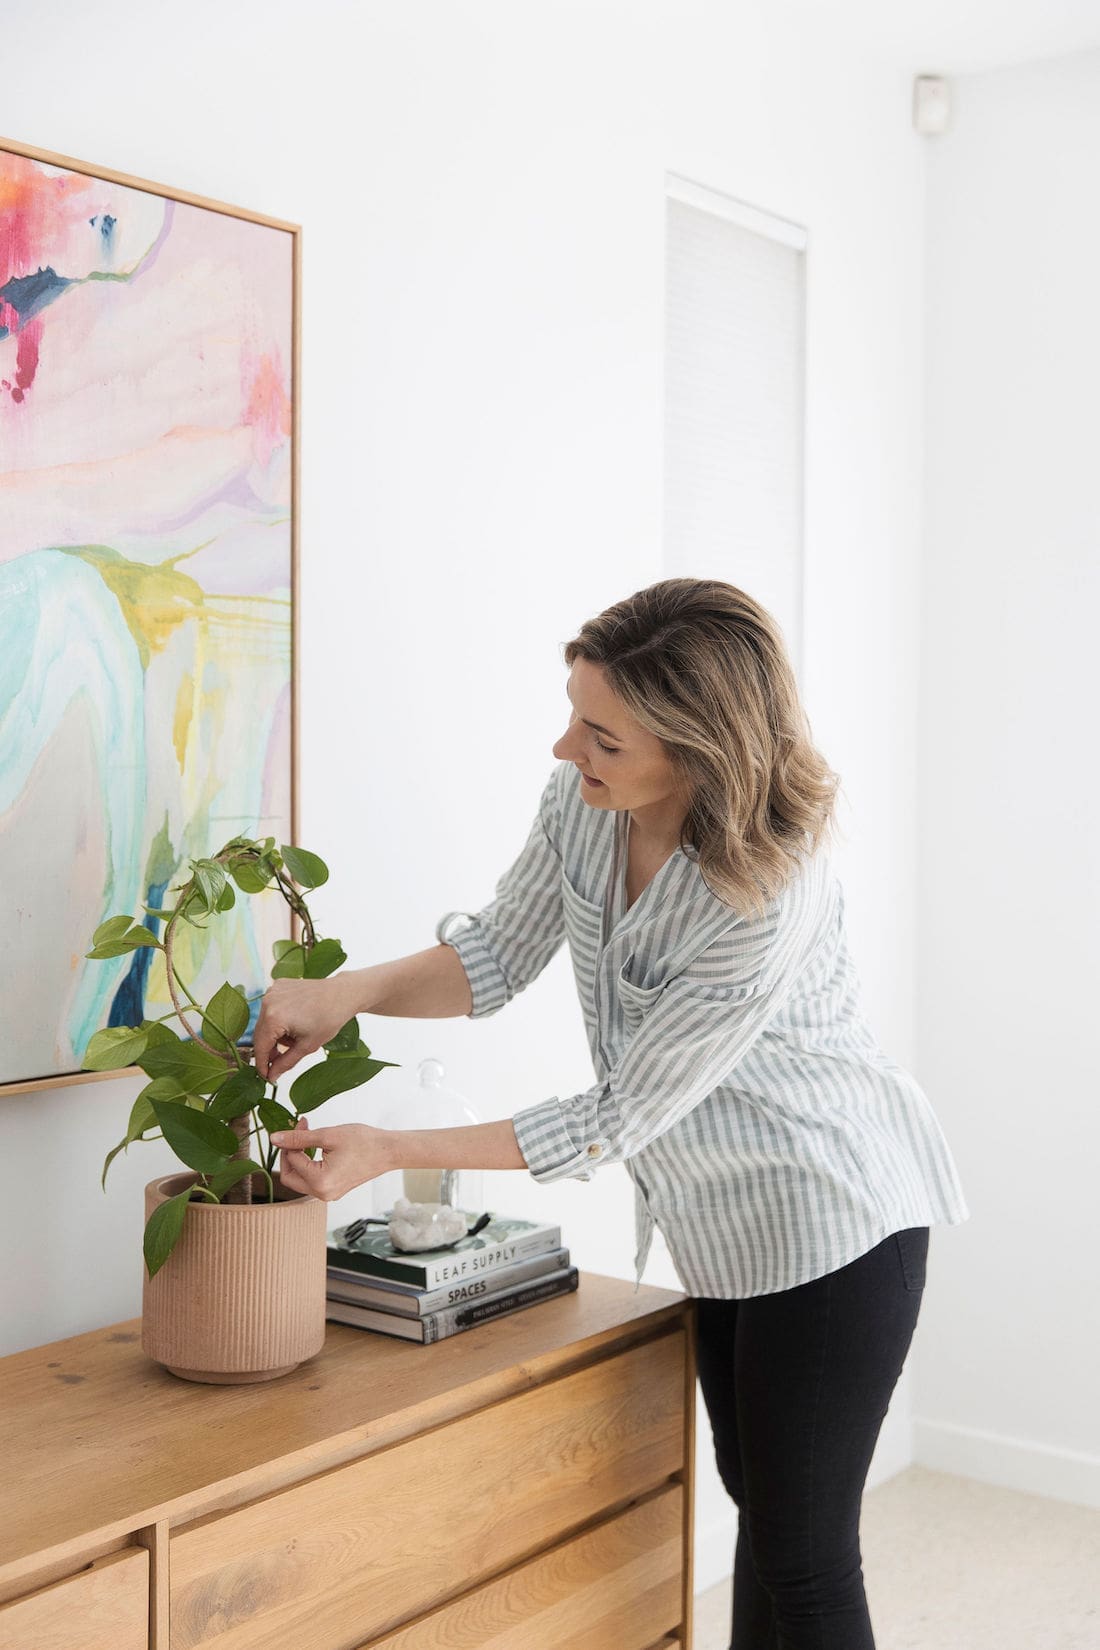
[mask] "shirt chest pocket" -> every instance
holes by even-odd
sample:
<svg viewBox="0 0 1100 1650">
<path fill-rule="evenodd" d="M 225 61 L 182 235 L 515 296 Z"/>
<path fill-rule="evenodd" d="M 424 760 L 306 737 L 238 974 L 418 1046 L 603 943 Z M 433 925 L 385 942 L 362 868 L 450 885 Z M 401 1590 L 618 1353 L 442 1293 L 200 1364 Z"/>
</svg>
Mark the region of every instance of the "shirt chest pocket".
<svg viewBox="0 0 1100 1650">
<path fill-rule="evenodd" d="M 630 977 L 635 965 L 633 954 L 619 968 L 615 977 L 616 989 L 628 1029 L 633 1032 L 640 1026 L 646 1014 L 664 988 L 662 984 L 643 986 Z"/>
</svg>

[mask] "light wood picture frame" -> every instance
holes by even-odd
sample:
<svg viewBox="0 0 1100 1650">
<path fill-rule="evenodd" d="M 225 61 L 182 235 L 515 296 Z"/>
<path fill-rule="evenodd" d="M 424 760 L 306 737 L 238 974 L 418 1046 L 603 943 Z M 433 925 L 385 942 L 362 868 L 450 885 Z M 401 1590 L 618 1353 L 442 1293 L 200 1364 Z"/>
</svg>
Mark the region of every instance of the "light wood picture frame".
<svg viewBox="0 0 1100 1650">
<path fill-rule="evenodd" d="M 170 889 L 190 876 L 189 860 L 214 853 L 235 834 L 297 844 L 301 326 L 301 226 L 0 137 L 0 980 L 5 1026 L 0 1042 L 0 1092 L 27 1092 L 124 1075 L 80 1070 L 80 1057 L 95 1029 L 163 1016 L 171 1009 L 161 952 L 146 947 L 111 960 L 87 960 L 94 930 L 108 916 L 128 911 L 158 932 L 143 907 L 174 904 Z M 250 1038 L 278 939 L 299 939 L 299 925 L 277 891 L 239 899 L 204 931 L 188 929 L 175 965 L 201 1003 L 227 979 L 251 997 Z"/>
</svg>

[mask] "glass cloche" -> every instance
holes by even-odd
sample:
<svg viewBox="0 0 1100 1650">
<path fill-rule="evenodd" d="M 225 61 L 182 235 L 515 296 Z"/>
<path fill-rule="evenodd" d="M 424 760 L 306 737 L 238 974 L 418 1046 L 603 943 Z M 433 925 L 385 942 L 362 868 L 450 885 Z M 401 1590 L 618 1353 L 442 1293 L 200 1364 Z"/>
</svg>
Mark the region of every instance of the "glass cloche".
<svg viewBox="0 0 1100 1650">
<path fill-rule="evenodd" d="M 420 1060 L 414 1081 L 406 1077 L 402 1083 L 394 1072 L 387 1080 L 388 1102 L 386 1111 L 376 1120 L 378 1128 L 395 1131 L 453 1128 L 479 1124 L 481 1120 L 461 1093 L 444 1083 L 445 1067 L 440 1060 L 430 1057 Z M 415 1203 L 445 1203 L 476 1218 L 484 1209 L 484 1175 L 480 1167 L 399 1169 L 388 1171 L 368 1183 L 371 1195 L 371 1215 L 389 1217 L 397 1197 L 404 1197 Z"/>
</svg>

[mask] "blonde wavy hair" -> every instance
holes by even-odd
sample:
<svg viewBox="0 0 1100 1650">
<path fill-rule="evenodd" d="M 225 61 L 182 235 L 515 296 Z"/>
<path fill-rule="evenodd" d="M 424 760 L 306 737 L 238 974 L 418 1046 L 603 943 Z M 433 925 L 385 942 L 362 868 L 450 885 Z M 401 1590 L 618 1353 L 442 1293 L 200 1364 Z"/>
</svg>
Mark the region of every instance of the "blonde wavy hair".
<svg viewBox="0 0 1100 1650">
<path fill-rule="evenodd" d="M 780 628 L 774 618 L 744 591 L 722 581 L 681 577 L 662 580 L 631 595 L 584 623 L 563 649 L 567 666 L 580 657 L 601 667 L 607 682 L 639 724 L 660 739 L 690 805 L 681 829 L 681 850 L 696 863 L 712 892 L 739 911 L 761 914 L 810 856 L 826 844 L 833 826 L 840 780 L 814 746 Z"/>
</svg>

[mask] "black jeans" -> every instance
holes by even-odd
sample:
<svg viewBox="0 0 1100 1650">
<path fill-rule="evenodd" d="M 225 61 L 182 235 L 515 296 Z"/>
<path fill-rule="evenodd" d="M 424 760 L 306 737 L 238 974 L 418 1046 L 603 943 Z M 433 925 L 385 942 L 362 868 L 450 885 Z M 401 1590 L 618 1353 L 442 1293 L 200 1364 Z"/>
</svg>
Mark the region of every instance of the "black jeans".
<svg viewBox="0 0 1100 1650">
<path fill-rule="evenodd" d="M 858 1529 L 863 1489 L 877 1438 L 912 1339 L 924 1289 L 929 1227 L 894 1232 L 856 1260 L 826 1275 L 787 1290 L 741 1299 L 696 1297 L 698 1377 L 713 1431 L 718 1471 L 739 1512 L 734 1563 L 731 1650 L 875 1650 L 864 1587 Z"/>
</svg>

